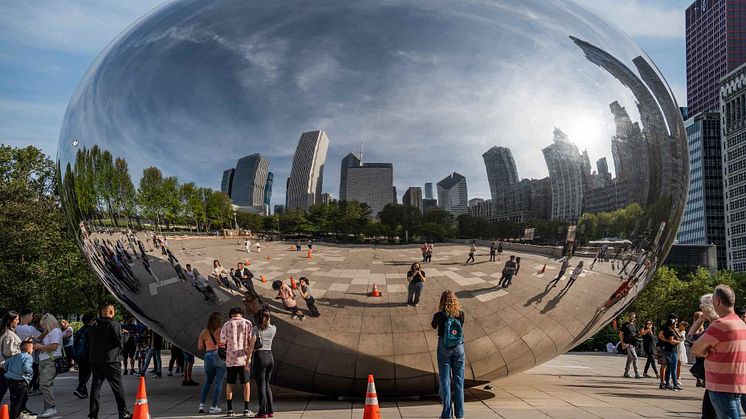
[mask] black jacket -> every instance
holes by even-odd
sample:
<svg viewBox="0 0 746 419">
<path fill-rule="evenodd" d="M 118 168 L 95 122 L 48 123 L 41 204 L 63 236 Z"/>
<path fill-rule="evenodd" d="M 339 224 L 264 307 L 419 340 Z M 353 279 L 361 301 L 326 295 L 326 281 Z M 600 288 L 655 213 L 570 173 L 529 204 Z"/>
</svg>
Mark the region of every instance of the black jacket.
<svg viewBox="0 0 746 419">
<path fill-rule="evenodd" d="M 89 352 L 89 363 L 113 363 L 122 362 L 123 359 L 121 347 L 122 337 L 122 331 L 120 323 L 108 318 L 98 318 L 96 324 L 90 329 L 88 338 Z"/>
</svg>

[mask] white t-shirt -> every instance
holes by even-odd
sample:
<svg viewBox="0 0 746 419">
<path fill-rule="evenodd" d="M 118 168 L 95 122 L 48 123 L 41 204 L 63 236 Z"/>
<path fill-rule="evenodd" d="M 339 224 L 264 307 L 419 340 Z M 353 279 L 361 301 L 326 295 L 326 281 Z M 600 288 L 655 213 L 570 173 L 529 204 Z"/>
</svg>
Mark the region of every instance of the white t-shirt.
<svg viewBox="0 0 746 419">
<path fill-rule="evenodd" d="M 35 340 L 41 333 L 34 327 L 30 325 L 20 325 L 20 324 L 16 327 L 15 331 L 22 341 L 33 339 Z"/>
<path fill-rule="evenodd" d="M 56 343 L 58 344 L 57 350 L 53 354 L 53 358 L 62 357 L 62 333 L 59 328 L 55 328 L 48 334 L 43 338 L 42 343 L 44 345 L 50 345 Z M 50 352 L 45 351 L 41 351 L 39 355 L 40 361 L 50 359 Z"/>
</svg>

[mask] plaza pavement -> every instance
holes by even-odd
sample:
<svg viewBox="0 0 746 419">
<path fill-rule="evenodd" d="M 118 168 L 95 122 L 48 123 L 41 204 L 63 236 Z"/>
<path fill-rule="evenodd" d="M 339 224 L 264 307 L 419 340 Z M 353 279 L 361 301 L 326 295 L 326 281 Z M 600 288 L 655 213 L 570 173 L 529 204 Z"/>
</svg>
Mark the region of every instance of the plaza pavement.
<svg viewBox="0 0 746 419">
<path fill-rule="evenodd" d="M 629 379 L 621 377 L 625 358 L 620 355 L 569 353 L 526 372 L 493 382 L 494 388 L 489 391 L 478 388 L 467 391 L 466 418 L 631 418 L 699 417 L 699 408 L 703 390 L 694 386 L 694 381 L 688 373 L 684 373 L 683 391 L 678 392 L 659 390 L 656 379 Z M 339 418 L 360 419 L 363 415 L 362 393 L 360 400 L 336 400 L 283 389 L 275 388 L 275 419 L 335 419 Z M 208 415 L 196 415 L 200 387 L 181 387 L 179 377 L 168 377 L 164 375 L 162 379 L 147 379 L 149 405 L 152 418 L 201 418 Z M 379 398 L 382 418 L 437 418 L 440 411 L 438 397 L 397 399 Z M 58 376 L 55 383 L 60 418 L 87 418 L 88 400 L 79 400 L 71 394 L 78 380 L 74 372 Z M 102 418 L 115 418 L 116 406 L 107 383 L 102 391 Z M 128 404 L 132 406 L 139 378 L 125 375 L 124 380 Z M 34 396 L 29 399 L 29 407 L 36 412 L 42 411 L 42 396 Z M 193 378 L 202 384 L 204 378 L 201 361 L 197 360 Z M 257 410 L 256 396 L 252 385 L 251 409 Z M 164 365 L 168 363 L 168 357 L 164 357 Z"/>
</svg>

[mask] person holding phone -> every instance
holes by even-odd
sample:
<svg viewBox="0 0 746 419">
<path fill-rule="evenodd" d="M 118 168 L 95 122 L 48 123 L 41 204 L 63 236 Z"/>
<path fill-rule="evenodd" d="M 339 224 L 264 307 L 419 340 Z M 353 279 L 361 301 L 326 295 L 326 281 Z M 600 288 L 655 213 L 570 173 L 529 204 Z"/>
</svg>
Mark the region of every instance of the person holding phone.
<svg viewBox="0 0 746 419">
<path fill-rule="evenodd" d="M 418 306 L 420 300 L 420 296 L 426 280 L 425 272 L 421 268 L 420 263 L 416 262 L 411 265 L 411 269 L 407 272 L 408 288 L 407 306 Z"/>
</svg>

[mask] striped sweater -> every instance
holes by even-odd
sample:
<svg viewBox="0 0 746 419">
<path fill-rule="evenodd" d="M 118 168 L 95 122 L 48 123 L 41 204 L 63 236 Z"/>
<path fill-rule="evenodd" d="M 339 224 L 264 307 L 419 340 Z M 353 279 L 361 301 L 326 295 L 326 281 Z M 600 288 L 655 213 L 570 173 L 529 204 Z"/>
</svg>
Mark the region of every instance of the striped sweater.
<svg viewBox="0 0 746 419">
<path fill-rule="evenodd" d="M 706 387 L 709 391 L 746 394 L 746 324 L 736 314 L 732 313 L 711 323 L 704 334 L 700 339 L 709 345 L 709 352 L 705 360 Z"/>
</svg>

